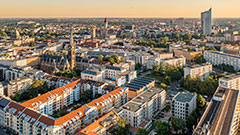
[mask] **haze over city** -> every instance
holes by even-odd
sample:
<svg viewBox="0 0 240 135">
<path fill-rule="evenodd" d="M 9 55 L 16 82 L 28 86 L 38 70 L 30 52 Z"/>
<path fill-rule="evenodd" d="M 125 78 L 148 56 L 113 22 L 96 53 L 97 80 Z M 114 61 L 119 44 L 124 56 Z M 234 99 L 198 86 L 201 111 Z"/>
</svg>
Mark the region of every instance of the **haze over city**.
<svg viewBox="0 0 240 135">
<path fill-rule="evenodd" d="M 240 12 L 239 8 L 240 2 L 239 0 L 203 0 L 199 1 L 193 0 L 133 0 L 88 0 L 90 1 L 82 0 L 33 0 L 1 0 L 0 11 L 0 17 L 3 18 L 21 17 L 25 18 L 32 17 L 36 18 L 41 17 L 150 17 L 173 18 L 179 17 L 190 18 L 200 18 L 199 12 L 206 10 L 211 7 L 213 7 L 214 18 L 236 18 L 240 17 L 239 12 Z"/>
</svg>

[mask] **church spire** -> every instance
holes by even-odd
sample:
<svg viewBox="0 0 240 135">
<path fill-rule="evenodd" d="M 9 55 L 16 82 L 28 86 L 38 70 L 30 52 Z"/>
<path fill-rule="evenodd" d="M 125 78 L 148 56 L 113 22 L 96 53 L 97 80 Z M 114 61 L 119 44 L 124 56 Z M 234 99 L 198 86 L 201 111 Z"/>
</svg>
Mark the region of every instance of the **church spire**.
<svg viewBox="0 0 240 135">
<path fill-rule="evenodd" d="M 72 71 L 75 67 L 76 58 L 75 53 L 75 44 L 73 38 L 73 27 L 71 24 L 70 33 L 70 43 L 68 53 L 68 59 L 70 63 L 70 67 Z"/>
</svg>

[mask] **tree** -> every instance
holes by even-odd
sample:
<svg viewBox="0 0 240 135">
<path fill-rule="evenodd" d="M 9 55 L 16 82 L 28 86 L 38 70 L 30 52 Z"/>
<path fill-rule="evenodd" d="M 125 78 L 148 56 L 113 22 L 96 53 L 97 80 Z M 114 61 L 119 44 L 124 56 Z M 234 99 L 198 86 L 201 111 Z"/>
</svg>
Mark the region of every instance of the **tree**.
<svg viewBox="0 0 240 135">
<path fill-rule="evenodd" d="M 30 45 L 28 45 L 32 47 L 35 46 L 35 42 L 30 42 Z"/>
<path fill-rule="evenodd" d="M 179 130 L 182 131 L 184 130 L 185 124 L 184 120 L 179 118 L 172 118 L 171 121 L 171 123 L 175 131 L 178 132 Z"/>
<path fill-rule="evenodd" d="M 194 62 L 198 64 L 205 63 L 206 61 L 203 56 L 203 54 L 199 54 L 194 58 Z"/>
<path fill-rule="evenodd" d="M 21 97 L 19 92 L 17 92 L 12 96 L 10 96 L 11 99 L 18 102 L 21 100 Z"/>
<path fill-rule="evenodd" d="M 34 31 L 32 31 L 29 33 L 29 37 L 34 37 L 34 33 L 35 35 Z"/>
<path fill-rule="evenodd" d="M 160 83 L 159 87 L 164 89 L 167 90 L 168 90 L 168 86 L 164 83 Z"/>
<path fill-rule="evenodd" d="M 196 126 L 197 124 L 198 115 L 195 109 L 187 118 L 187 120 L 186 125 L 189 130 L 192 130 L 194 125 Z"/>
<path fill-rule="evenodd" d="M 120 62 L 125 63 L 125 58 L 124 60 L 123 56 L 120 56 Z"/>
<path fill-rule="evenodd" d="M 130 125 L 126 120 L 126 118 L 120 118 L 119 117 L 118 121 L 117 125 L 118 123 L 117 131 L 118 135 L 130 135 L 129 131 Z"/>
<path fill-rule="evenodd" d="M 111 57 L 114 59 L 115 63 L 119 63 L 120 62 L 119 57 L 117 54 L 115 54 Z"/>
<path fill-rule="evenodd" d="M 206 100 L 201 96 L 203 95 L 198 95 L 197 98 L 197 103 L 199 107 L 204 108 L 205 106 Z"/>
<path fill-rule="evenodd" d="M 98 60 L 103 61 L 104 56 L 103 55 L 99 55 L 98 58 Z"/>
<path fill-rule="evenodd" d="M 137 70 L 141 68 L 143 66 L 141 64 L 137 63 L 135 66 L 135 70 Z"/>
<path fill-rule="evenodd" d="M 148 135 L 149 133 L 149 131 L 143 128 L 142 128 L 136 132 L 136 135 Z"/>
<path fill-rule="evenodd" d="M 194 50 L 190 47 L 187 47 L 188 52 L 192 52 Z"/>
<path fill-rule="evenodd" d="M 164 122 L 163 122 L 159 120 L 160 121 L 154 121 L 153 126 L 155 132 L 159 135 L 170 135 L 171 131 L 170 133 L 170 127 L 168 123 Z"/>
<path fill-rule="evenodd" d="M 116 63 L 114 59 L 115 58 L 110 58 L 109 60 L 108 58 L 108 63 L 109 61 L 111 65 L 115 64 Z"/>
<path fill-rule="evenodd" d="M 0 31 L 0 36 L 7 37 L 8 36 L 6 32 L 2 31 Z"/>
</svg>

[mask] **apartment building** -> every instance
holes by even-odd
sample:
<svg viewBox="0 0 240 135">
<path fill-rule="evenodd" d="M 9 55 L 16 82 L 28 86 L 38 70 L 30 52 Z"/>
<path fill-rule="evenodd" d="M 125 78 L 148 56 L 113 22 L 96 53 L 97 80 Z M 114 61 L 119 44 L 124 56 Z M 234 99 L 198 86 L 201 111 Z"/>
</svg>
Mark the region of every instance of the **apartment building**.
<svg viewBox="0 0 240 135">
<path fill-rule="evenodd" d="M 19 67 L 14 67 L 3 65 L 0 64 L 0 80 L 11 81 L 11 80 L 15 80 L 19 77 L 24 76 L 30 77 L 35 80 L 38 79 L 40 79 L 41 75 L 43 72 L 40 70 L 33 69 L 29 66 Z"/>
<path fill-rule="evenodd" d="M 199 122 L 194 130 L 193 135 L 237 135 L 238 133 L 239 118 L 240 98 L 239 90 L 230 89 L 226 88 L 221 88 L 219 87 L 214 94 L 213 98 L 212 99 L 208 105 Z"/>
<path fill-rule="evenodd" d="M 225 76 L 226 77 L 221 77 L 219 80 L 219 87 L 223 88 L 230 89 L 240 90 L 240 73 L 236 73 L 238 74 L 233 74 Z"/>
<path fill-rule="evenodd" d="M 180 118 L 184 120 L 185 121 L 186 121 L 188 116 L 196 109 L 196 97 L 193 93 L 179 92 L 172 100 L 171 111 L 172 109 L 172 116 L 176 118 Z"/>
<path fill-rule="evenodd" d="M 130 101 L 125 104 L 121 107 L 120 115 L 121 117 L 125 117 L 129 124 L 134 127 L 138 127 L 140 126 L 142 122 L 146 121 L 146 120 L 151 123 L 152 122 L 151 119 L 153 118 L 154 114 L 156 114 L 164 108 L 166 103 L 166 91 L 162 89 L 156 88 L 155 87 L 147 90 Z"/>
<path fill-rule="evenodd" d="M 105 77 L 106 78 L 110 79 L 117 76 L 118 75 L 127 71 L 129 71 L 129 66 L 127 63 L 123 65 L 108 66 L 106 66 Z"/>
<path fill-rule="evenodd" d="M 150 88 L 154 87 L 155 83 L 155 80 L 151 78 L 141 77 L 137 78 L 136 78 L 128 84 L 127 83 L 126 87 L 129 88 L 129 93 L 128 91 L 129 98 L 133 98 L 145 91 L 149 89 Z"/>
<path fill-rule="evenodd" d="M 150 58 L 148 59 L 147 64 L 147 69 L 152 69 L 153 65 L 155 64 L 159 65 L 161 61 L 162 60 L 168 58 L 172 58 L 173 57 L 173 53 L 162 53 L 158 54 L 156 57 Z"/>
<path fill-rule="evenodd" d="M 0 126 L 15 134 L 30 135 L 28 134 L 36 135 L 40 135 L 38 134 L 44 135 L 48 135 L 46 134 L 52 135 L 56 134 L 60 135 L 64 135 L 65 133 L 65 129 L 61 127 L 57 126 L 54 125 L 54 119 L 50 118 L 47 116 L 39 113 L 33 110 L 23 106 L 5 97 L 0 97 Z"/>
<path fill-rule="evenodd" d="M 213 65 L 215 65 L 224 64 L 233 66 L 236 71 L 239 71 L 240 69 L 240 56 L 238 56 L 230 54 L 220 52 L 216 51 L 204 51 L 204 56 L 205 60 Z"/>
<path fill-rule="evenodd" d="M 9 81 L 7 88 L 7 96 L 11 96 L 15 94 L 17 92 L 21 93 L 25 91 L 25 89 L 26 91 L 28 87 L 30 87 L 33 82 L 32 78 L 24 76 L 20 77 L 15 80 Z"/>
<path fill-rule="evenodd" d="M 41 134 L 46 135 L 46 134 L 50 135 L 54 135 L 58 134 L 59 135 L 72 134 L 76 133 L 78 128 L 83 128 L 90 124 L 95 122 L 97 118 L 98 119 L 109 112 L 114 107 L 120 107 L 128 101 L 128 89 L 119 87 L 103 96 L 90 102 L 58 119 L 54 119 L 44 114 L 43 115 L 44 111 L 37 109 L 45 105 L 46 101 L 42 100 L 43 97 L 46 100 L 51 100 L 44 94 L 38 98 L 31 99 L 31 100 L 21 104 L 15 102 L 3 97 L 0 97 L 0 124 L 4 127 L 16 134 L 31 134 L 36 135 Z M 56 90 L 50 91 L 53 96 Z M 63 104 L 68 105 L 65 101 L 61 101 Z M 67 85 L 66 88 L 70 88 Z M 61 92 L 65 94 L 63 96 L 67 93 Z"/>
<path fill-rule="evenodd" d="M 84 105 L 81 107 L 75 110 L 56 120 L 55 121 L 55 126 L 62 126 L 65 128 L 66 134 L 72 134 L 76 132 L 76 131 L 79 127 L 83 129 L 85 126 L 86 128 L 86 124 L 88 125 L 96 121 L 96 119 L 97 119 L 107 113 L 110 112 L 113 107 L 119 107 L 126 103 L 128 100 L 128 90 L 129 89 L 120 87 L 108 93 L 97 99 L 96 99 L 89 103 Z"/>
<path fill-rule="evenodd" d="M 210 75 L 212 71 L 212 64 L 208 63 L 203 63 L 205 64 L 200 64 L 189 66 L 184 68 L 184 76 L 185 78 L 189 75 L 190 78 L 195 78 L 200 77 L 201 79 L 202 80 L 203 80 L 209 76 L 210 76 Z"/>
<path fill-rule="evenodd" d="M 179 66 L 183 67 L 181 66 L 185 66 L 186 62 L 186 58 L 182 56 L 178 57 L 175 57 L 162 59 L 161 61 L 162 61 L 164 65 L 170 65 L 175 67 Z"/>
<path fill-rule="evenodd" d="M 151 58 L 151 55 L 149 54 L 144 54 L 140 55 L 139 54 L 135 55 L 135 60 L 136 64 L 138 64 L 146 66 L 149 58 Z"/>
<path fill-rule="evenodd" d="M 201 52 L 203 51 L 193 51 L 191 52 L 186 49 L 185 49 L 181 47 L 169 47 L 170 52 L 173 52 L 174 54 L 174 56 L 178 56 L 179 57 L 184 56 L 185 57 L 187 62 L 189 62 L 193 61 L 195 57 L 203 53 Z"/>
<path fill-rule="evenodd" d="M 46 81 L 48 88 L 58 88 L 70 83 L 77 80 L 77 78 L 73 78 L 61 77 L 53 75 L 46 74 L 45 76 L 44 74 L 43 80 Z"/>
<path fill-rule="evenodd" d="M 82 71 L 81 74 L 81 78 L 86 80 L 101 81 L 102 81 L 103 77 L 105 71 Z"/>
<path fill-rule="evenodd" d="M 51 115 L 53 114 L 53 112 L 64 108 L 64 106 L 70 106 L 68 105 L 73 104 L 74 101 L 78 101 L 80 98 L 80 90 L 78 82 L 81 80 L 79 79 L 75 81 L 73 81 L 73 82 L 51 91 L 34 98 L 22 103 L 21 105 L 32 109 L 40 112 L 41 113 Z"/>
<path fill-rule="evenodd" d="M 107 135 L 107 133 L 115 127 L 117 127 L 117 122 L 119 117 L 118 116 L 114 111 L 110 111 L 110 112 L 104 115 L 91 124 L 86 127 L 82 129 L 78 129 L 81 130 L 74 135 L 92 134 L 96 134 Z"/>
</svg>

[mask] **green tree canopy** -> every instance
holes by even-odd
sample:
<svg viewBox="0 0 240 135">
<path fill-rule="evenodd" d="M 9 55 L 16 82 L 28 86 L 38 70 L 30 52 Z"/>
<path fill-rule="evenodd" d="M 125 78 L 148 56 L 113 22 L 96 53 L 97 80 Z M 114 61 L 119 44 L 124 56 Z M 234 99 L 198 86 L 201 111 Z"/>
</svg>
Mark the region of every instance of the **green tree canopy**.
<svg viewBox="0 0 240 135">
<path fill-rule="evenodd" d="M 153 126 L 154 131 L 159 135 L 170 135 L 171 131 L 170 133 L 170 127 L 168 123 L 164 122 L 163 122 L 159 120 L 160 121 L 154 121 Z"/>
<path fill-rule="evenodd" d="M 99 55 L 98 58 L 98 60 L 103 61 L 104 56 L 103 55 Z"/>
<path fill-rule="evenodd" d="M 130 135 L 129 131 L 130 125 L 127 121 L 126 118 L 120 118 L 119 117 L 118 121 L 117 125 L 118 123 L 117 131 L 118 135 Z"/>
<path fill-rule="evenodd" d="M 149 131 L 143 128 L 141 128 L 141 129 L 137 131 L 136 135 L 148 135 L 149 133 Z"/>
<path fill-rule="evenodd" d="M 176 132 L 180 130 L 183 131 L 185 126 L 185 123 L 183 119 L 177 118 L 172 118 L 171 121 L 171 123 L 173 127 Z"/>
</svg>

